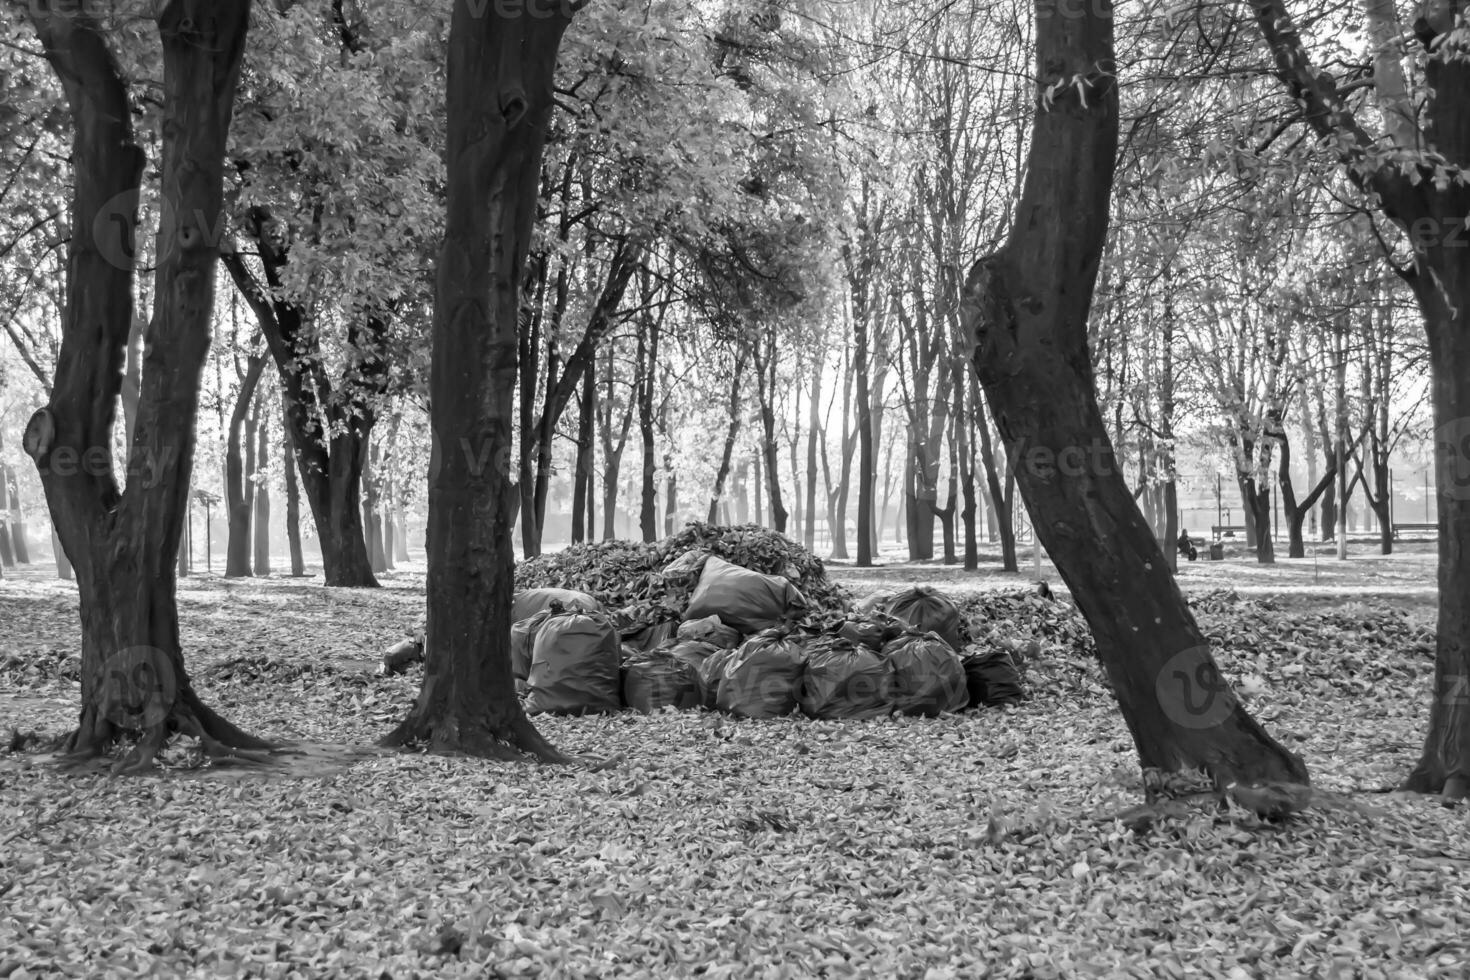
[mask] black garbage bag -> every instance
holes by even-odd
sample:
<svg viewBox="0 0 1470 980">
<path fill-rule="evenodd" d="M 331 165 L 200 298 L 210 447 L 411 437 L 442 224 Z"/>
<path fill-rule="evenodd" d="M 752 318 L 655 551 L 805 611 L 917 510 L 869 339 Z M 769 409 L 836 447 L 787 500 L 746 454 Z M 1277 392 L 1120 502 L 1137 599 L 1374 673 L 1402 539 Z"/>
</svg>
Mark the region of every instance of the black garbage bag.
<svg viewBox="0 0 1470 980">
<path fill-rule="evenodd" d="M 871 618 L 848 620 L 837 626 L 836 635 L 851 642 L 856 645 L 866 647 L 874 651 L 880 651 L 886 642 L 903 631 L 901 624 L 893 636 L 889 636 L 889 629 L 880 621 Z"/>
<path fill-rule="evenodd" d="M 512 623 L 522 621 L 556 605 L 563 609 L 593 612 L 602 612 L 604 608 L 596 598 L 587 593 L 573 590 L 556 588 L 537 588 L 518 591 L 514 595 L 512 609 Z"/>
<path fill-rule="evenodd" d="M 619 663 L 620 645 L 617 630 L 605 616 L 596 613 L 570 612 L 551 617 L 536 632 L 526 687 L 525 706 L 528 713 L 580 714 L 621 710 L 621 693 Z"/>
<path fill-rule="evenodd" d="M 536 636 L 543 625 L 552 618 L 567 613 L 559 602 L 554 602 L 550 608 L 544 609 L 525 619 L 514 622 L 510 630 L 510 650 L 513 675 L 522 687 L 530 672 L 532 652 Z"/>
<path fill-rule="evenodd" d="M 680 625 L 676 620 L 671 619 L 655 623 L 634 623 L 620 631 L 621 643 L 635 651 L 651 651 L 673 638 Z"/>
<path fill-rule="evenodd" d="M 1018 703 L 1026 697 L 1020 674 L 1009 652 L 999 647 L 968 652 L 962 659 L 968 691 L 968 703 L 970 707 L 995 706 Z"/>
<path fill-rule="evenodd" d="M 700 640 L 677 640 L 664 643 L 658 648 L 658 652 L 663 652 L 691 665 L 698 674 L 706 662 L 715 654 L 721 651 L 722 647 Z"/>
<path fill-rule="evenodd" d="M 684 553 L 664 567 L 660 573 L 664 583 L 667 587 L 678 590 L 687 590 L 696 586 L 710 552 L 698 549 L 694 549 Z"/>
<path fill-rule="evenodd" d="M 927 587 L 915 586 L 892 595 L 884 605 L 885 612 L 909 625 L 913 629 L 922 633 L 935 632 L 957 652 L 964 645 L 966 632 L 963 616 L 953 602 L 935 590 Z"/>
<path fill-rule="evenodd" d="M 800 707 L 807 716 L 818 719 L 871 718 L 885 715 L 891 711 L 892 669 L 878 654 L 841 637 L 827 636 L 810 640 L 805 646 L 806 662 L 801 684 Z"/>
<path fill-rule="evenodd" d="M 807 602 L 798 589 L 787 578 L 757 573 L 712 555 L 706 561 L 697 586 L 683 615 L 685 621 L 717 615 L 724 624 L 747 634 L 779 626 L 805 610 Z"/>
<path fill-rule="evenodd" d="M 623 673 L 623 700 L 626 706 L 647 715 L 668 707 L 684 710 L 701 706 L 701 696 L 698 669 L 691 661 L 674 655 L 666 648 L 637 655 L 626 663 Z"/>
<path fill-rule="evenodd" d="M 678 626 L 677 637 L 681 640 L 697 640 L 710 643 L 720 648 L 735 648 L 741 643 L 741 635 L 739 631 L 724 624 L 716 614 L 702 618 L 687 620 Z"/>
<path fill-rule="evenodd" d="M 716 709 L 719 684 L 725 666 L 737 653 L 736 648 L 718 649 L 698 667 L 701 703 L 706 708 L 712 710 Z"/>
<path fill-rule="evenodd" d="M 802 638 L 788 629 L 772 628 L 750 637 L 724 664 L 719 676 L 716 698 L 717 708 L 743 718 L 768 719 L 788 715 L 797 709 L 805 658 Z"/>
<path fill-rule="evenodd" d="M 942 637 L 932 632 L 907 634 L 885 645 L 882 656 L 893 672 L 893 708 L 903 714 L 933 717 L 943 712 L 959 711 L 968 705 L 969 697 L 965 671 L 958 655 Z"/>
</svg>

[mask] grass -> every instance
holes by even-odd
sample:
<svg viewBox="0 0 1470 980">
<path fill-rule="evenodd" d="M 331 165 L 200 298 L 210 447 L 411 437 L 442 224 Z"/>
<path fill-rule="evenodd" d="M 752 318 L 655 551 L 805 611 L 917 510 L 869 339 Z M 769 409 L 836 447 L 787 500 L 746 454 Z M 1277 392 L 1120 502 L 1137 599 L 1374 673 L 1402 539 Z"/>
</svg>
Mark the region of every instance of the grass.
<svg viewBox="0 0 1470 980">
<path fill-rule="evenodd" d="M 1264 825 L 1243 811 L 1192 810 L 1136 835 L 1110 817 L 1142 796 L 1131 740 L 1094 671 L 1034 623 L 1016 626 L 1048 641 L 1024 706 L 930 720 L 740 722 L 705 713 L 540 720 L 561 748 L 625 760 L 607 771 L 493 765 L 463 760 L 371 754 L 270 776 L 178 771 L 131 780 L 65 775 L 28 751 L 0 757 L 0 977 L 73 976 L 973 976 L 1463 976 L 1470 967 L 1470 865 L 1466 813 L 1420 797 L 1372 793 L 1405 774 L 1417 753 L 1427 714 L 1433 558 L 1422 551 L 1386 559 L 1281 562 L 1266 570 L 1242 560 L 1184 565 L 1181 576 L 1230 676 L 1241 684 L 1253 713 L 1309 763 L 1324 804 L 1283 825 Z M 205 700 L 267 738 L 361 745 L 382 736 L 412 701 L 419 676 L 372 678 L 376 654 L 417 622 L 423 578 L 413 570 L 390 575 L 379 592 L 329 591 L 307 582 L 188 579 L 179 594 L 189 665 Z M 0 582 L 0 727 L 58 733 L 74 719 L 78 694 L 64 667 L 78 640 L 74 592 L 38 572 Z M 986 590 L 1024 585 L 1027 576 L 969 575 L 941 566 L 888 566 L 875 571 L 833 570 L 857 591 L 923 580 L 983 604 Z M 1241 597 L 1210 596 L 1223 583 Z"/>
</svg>

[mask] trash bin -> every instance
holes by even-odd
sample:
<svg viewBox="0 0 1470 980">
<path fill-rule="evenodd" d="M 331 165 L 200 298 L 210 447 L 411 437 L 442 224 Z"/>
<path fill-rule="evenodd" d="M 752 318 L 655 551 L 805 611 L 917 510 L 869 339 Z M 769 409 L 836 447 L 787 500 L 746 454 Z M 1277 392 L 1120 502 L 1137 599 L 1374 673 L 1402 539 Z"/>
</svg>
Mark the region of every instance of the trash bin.
<svg viewBox="0 0 1470 980">
<path fill-rule="evenodd" d="M 1214 542 L 1209 547 L 1209 559 L 1213 561 L 1223 560 L 1224 554 L 1224 546 L 1222 542 Z"/>
</svg>

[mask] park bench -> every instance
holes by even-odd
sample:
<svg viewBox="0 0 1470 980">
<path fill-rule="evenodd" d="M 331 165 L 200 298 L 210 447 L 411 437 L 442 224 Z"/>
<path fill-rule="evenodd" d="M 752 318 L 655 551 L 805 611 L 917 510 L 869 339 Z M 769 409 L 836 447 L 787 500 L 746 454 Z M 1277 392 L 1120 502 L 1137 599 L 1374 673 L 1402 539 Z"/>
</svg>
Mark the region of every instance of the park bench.
<svg viewBox="0 0 1470 980">
<path fill-rule="evenodd" d="M 1247 530 L 1244 525 L 1219 525 L 1211 527 L 1212 536 L 1216 541 L 1223 537 L 1234 537 L 1238 534 L 1244 534 Z"/>
<path fill-rule="evenodd" d="M 1402 532 L 1421 534 L 1437 534 L 1438 527 L 1437 523 L 1416 522 L 1418 523 L 1393 523 L 1393 538 L 1399 538 Z"/>
</svg>

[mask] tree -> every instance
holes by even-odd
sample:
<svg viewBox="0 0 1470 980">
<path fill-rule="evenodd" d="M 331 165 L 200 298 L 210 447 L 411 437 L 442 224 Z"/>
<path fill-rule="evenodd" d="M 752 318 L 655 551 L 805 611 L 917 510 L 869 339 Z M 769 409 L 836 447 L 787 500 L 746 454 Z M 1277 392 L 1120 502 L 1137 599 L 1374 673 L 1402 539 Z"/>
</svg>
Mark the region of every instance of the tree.
<svg viewBox="0 0 1470 980">
<path fill-rule="evenodd" d="M 521 287 L 534 224 L 542 154 L 552 105 L 552 83 L 560 41 L 571 17 L 567 6 L 548 4 L 532 13 L 466 0 L 455 0 L 451 22 L 447 82 L 448 136 L 447 222 L 437 278 L 430 388 L 432 437 L 429 502 L 426 663 L 421 691 L 407 718 L 383 742 L 389 746 L 424 742 L 434 751 L 507 758 L 565 759 L 528 722 L 516 697 L 508 647 L 513 586 L 512 497 L 516 490 L 510 479 Z"/>
<path fill-rule="evenodd" d="M 1435 430 L 1439 548 L 1439 597 L 1435 684 L 1426 741 L 1419 762 L 1406 781 L 1407 789 L 1461 799 L 1470 796 L 1470 559 L 1470 377 L 1470 249 L 1465 248 L 1465 223 L 1470 201 L 1470 59 L 1467 55 L 1467 0 L 1444 0 L 1424 5 L 1413 27 L 1421 49 L 1411 60 L 1422 66 L 1422 85 L 1411 91 L 1402 66 L 1411 59 L 1382 5 L 1375 5 L 1369 23 L 1375 44 L 1374 90 L 1383 124 L 1382 136 L 1370 131 L 1331 72 L 1319 70 L 1284 0 L 1253 0 L 1250 5 L 1283 87 L 1302 108 L 1303 121 L 1336 151 L 1347 176 L 1406 237 L 1413 256 L 1407 264 L 1394 269 L 1413 291 L 1428 337 Z"/>
<path fill-rule="evenodd" d="M 36 32 L 67 97 L 73 119 L 73 198 L 61 350 L 49 402 L 28 423 L 23 445 L 39 469 L 55 527 L 77 573 L 82 626 L 82 708 L 78 727 L 65 746 L 77 758 L 100 754 L 127 732 L 142 733 L 137 745 L 117 763 L 125 771 L 146 767 L 173 731 L 198 736 L 208 754 L 224 759 L 268 746 L 219 717 L 197 698 L 185 672 L 179 634 L 174 573 L 192 468 L 200 377 L 208 351 L 218 249 L 214 232 L 222 208 L 222 171 L 240 63 L 249 22 L 250 0 L 169 0 L 156 16 L 163 54 L 163 149 L 160 184 L 166 209 L 158 230 L 154 310 L 129 454 L 127 487 L 120 490 L 111 457 L 113 428 L 134 304 L 132 252 L 95 233 L 97 228 L 115 234 L 114 218 L 135 229 L 144 155 L 134 135 L 128 85 L 97 19 L 72 5 L 35 0 L 28 6 Z"/>
<path fill-rule="evenodd" d="M 1018 460 L 1017 481 L 1038 534 L 1088 622 L 1146 771 L 1208 770 L 1218 785 L 1266 780 L 1306 782 L 1302 761 L 1269 738 L 1220 676 L 1203 635 L 1177 586 L 1156 540 L 1124 482 L 1095 397 L 1087 337 L 1088 314 L 1109 222 L 1109 202 L 1118 144 L 1118 108 L 1111 4 L 1038 0 L 1036 7 L 1037 105 L 1023 190 L 1008 237 L 998 251 L 973 265 L 966 284 L 965 317 L 976 343 L 974 362 L 1008 455 Z"/>
</svg>

